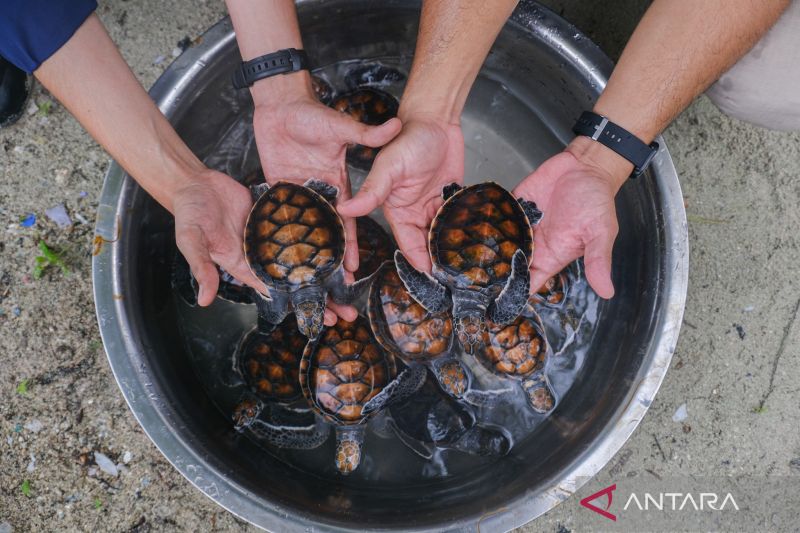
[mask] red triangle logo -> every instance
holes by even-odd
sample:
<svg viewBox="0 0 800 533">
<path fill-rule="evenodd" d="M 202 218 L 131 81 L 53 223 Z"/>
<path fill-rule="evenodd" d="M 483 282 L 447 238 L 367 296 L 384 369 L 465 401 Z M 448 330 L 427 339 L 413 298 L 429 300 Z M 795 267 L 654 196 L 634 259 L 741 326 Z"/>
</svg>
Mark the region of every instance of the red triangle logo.
<svg viewBox="0 0 800 533">
<path fill-rule="evenodd" d="M 608 511 L 612 503 L 613 497 L 613 491 L 616 490 L 616 483 L 580 500 L 580 504 L 586 508 L 599 514 L 604 517 L 616 522 L 617 516 Z M 607 502 L 604 510 L 590 502 L 603 496 L 607 496 Z"/>
</svg>

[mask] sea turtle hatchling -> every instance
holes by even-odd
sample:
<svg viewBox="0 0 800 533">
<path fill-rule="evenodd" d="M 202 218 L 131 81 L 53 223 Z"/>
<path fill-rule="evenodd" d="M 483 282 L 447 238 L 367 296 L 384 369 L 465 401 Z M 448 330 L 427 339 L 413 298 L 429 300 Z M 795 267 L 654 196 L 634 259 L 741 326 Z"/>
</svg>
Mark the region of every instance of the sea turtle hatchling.
<svg viewBox="0 0 800 533">
<path fill-rule="evenodd" d="M 501 377 L 517 380 L 530 407 L 535 411 L 542 414 L 550 412 L 555 404 L 555 397 L 548 383 L 545 373 L 545 365 L 548 351 L 548 347 L 543 325 L 537 313 L 528 307 L 524 313 L 508 324 L 503 325 L 488 321 L 484 341 L 477 350 L 477 359 L 489 370 Z"/>
<path fill-rule="evenodd" d="M 193 307 L 197 305 L 199 287 L 191 272 L 190 267 L 180 252 L 176 252 L 173 264 L 171 283 L 173 288 L 185 303 Z M 219 282 L 216 297 L 227 302 L 242 304 L 253 304 L 257 298 L 254 290 L 240 282 L 222 268 L 218 266 Z"/>
<path fill-rule="evenodd" d="M 240 342 L 234 357 L 234 368 L 244 381 L 247 389 L 239 403 L 235 406 L 233 414 L 234 427 L 238 432 L 248 428 L 258 437 L 276 446 L 283 448 L 309 449 L 317 447 L 326 440 L 330 429 L 327 425 L 319 423 L 307 405 L 296 406 L 297 401 L 302 399 L 299 377 L 300 362 L 306 343 L 305 337 L 298 331 L 294 315 L 290 315 L 268 334 L 260 333 L 256 327 L 245 334 Z"/>
<path fill-rule="evenodd" d="M 520 315 L 528 301 L 530 281 L 529 264 L 533 251 L 533 225 L 537 224 L 542 216 L 535 203 L 522 199 L 517 200 L 505 189 L 492 181 L 466 187 L 462 187 L 454 183 L 444 187 L 442 195 L 444 202 L 433 220 L 429 233 L 429 252 L 433 267 L 431 275 L 415 270 L 400 251 L 394 253 L 398 274 L 414 299 L 431 312 L 441 312 L 451 306 L 457 338 L 467 353 L 472 353 L 483 338 L 486 328 L 485 317 L 498 324 L 508 324 Z"/>
<path fill-rule="evenodd" d="M 336 110 L 349 115 L 355 120 L 371 126 L 379 125 L 396 116 L 399 106 L 397 99 L 392 95 L 382 90 L 370 87 L 362 87 L 336 97 L 330 105 Z M 354 145 L 347 148 L 347 162 L 361 170 L 369 170 L 380 148 L 371 147 L 360 145 Z"/>
<path fill-rule="evenodd" d="M 267 332 L 270 324 L 280 324 L 292 308 L 295 314 L 300 331 L 311 340 L 318 338 L 322 330 L 325 306 L 329 294 L 336 303 L 349 304 L 360 292 L 368 287 L 369 278 L 365 278 L 352 285 L 347 285 L 344 280 L 343 260 L 346 237 L 343 222 L 333 207 L 338 191 L 335 187 L 311 178 L 304 186 L 288 182 L 279 182 L 272 186 L 261 184 L 251 188 L 255 202 L 246 223 L 244 242 L 245 253 L 250 269 L 267 287 L 269 296 L 256 298 L 259 314 L 259 323 L 263 332 Z"/>
<path fill-rule="evenodd" d="M 388 410 L 390 414 L 389 423 L 398 438 L 413 451 L 425 459 L 431 459 L 436 448 L 453 449 L 471 454 L 485 456 L 499 456 L 507 454 L 511 447 L 511 440 L 502 430 L 477 424 L 474 413 L 469 407 L 455 400 L 441 390 L 432 374 L 428 373 L 424 385 L 412 396 L 404 402 L 392 405 Z"/>
<path fill-rule="evenodd" d="M 547 307 L 558 308 L 564 305 L 569 291 L 569 281 L 566 269 L 548 279 L 530 298 L 530 303 L 536 305 L 543 305 Z"/>
<path fill-rule="evenodd" d="M 398 395 L 406 396 L 421 387 L 427 373 L 424 367 L 429 367 L 443 390 L 453 397 L 461 398 L 470 387 L 470 373 L 454 355 L 453 326 L 452 319 L 447 311 L 429 312 L 411 297 L 397 274 L 394 264 L 387 262 L 377 272 L 370 287 L 367 306 L 369 322 L 376 339 L 388 351 L 403 361 L 408 367 L 372 401 L 365 410 L 377 409 L 390 403 L 396 403 Z"/>
<path fill-rule="evenodd" d="M 349 474 L 357 468 L 361 460 L 365 428 L 370 416 L 362 411 L 364 406 L 394 378 L 396 373 L 396 364 L 393 356 L 382 349 L 373 336 L 367 320 L 359 315 L 355 321 L 349 322 L 340 318 L 334 326 L 327 327 L 317 341 L 310 341 L 305 348 L 300 365 L 300 385 L 304 396 L 318 413 L 334 426 L 336 437 L 335 465 L 341 474 Z"/>
</svg>

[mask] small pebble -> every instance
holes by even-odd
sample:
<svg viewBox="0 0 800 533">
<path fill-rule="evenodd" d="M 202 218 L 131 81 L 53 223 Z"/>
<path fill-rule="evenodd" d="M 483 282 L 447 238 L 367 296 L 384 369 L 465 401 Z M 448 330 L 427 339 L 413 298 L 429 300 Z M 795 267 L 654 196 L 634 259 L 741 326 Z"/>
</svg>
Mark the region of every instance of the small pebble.
<svg viewBox="0 0 800 533">
<path fill-rule="evenodd" d="M 89 224 L 89 221 L 83 216 L 79 213 L 74 213 L 75 218 L 82 224 L 86 225 Z"/>
<path fill-rule="evenodd" d="M 95 452 L 94 455 L 95 461 L 100 470 L 113 477 L 116 477 L 118 474 L 118 470 L 115 464 L 109 457 L 104 454 L 99 452 Z"/>
<path fill-rule="evenodd" d="M 70 170 L 61 168 L 55 171 L 55 180 L 57 184 L 61 185 L 65 184 L 70 174 Z"/>
<path fill-rule="evenodd" d="M 17 306 L 14 306 L 12 309 L 12 314 L 13 312 L 14 316 L 19 317 L 21 314 L 21 308 Z"/>
<path fill-rule="evenodd" d="M 26 111 L 27 115 L 31 116 L 37 113 L 39 109 L 38 105 L 36 103 L 32 98 L 31 100 Z"/>
<path fill-rule="evenodd" d="M 177 47 L 172 50 L 172 56 L 177 58 L 178 57 L 181 55 L 182 51 L 179 47 Z"/>
<path fill-rule="evenodd" d="M 755 306 L 753 305 L 749 305 L 743 308 L 744 313 L 745 312 L 751 312 L 755 310 Z"/>
<path fill-rule="evenodd" d="M 123 456 L 122 460 L 125 465 L 129 464 L 133 457 L 131 452 L 129 451 L 125 451 L 123 455 Z"/>
<path fill-rule="evenodd" d="M 81 198 L 86 198 L 88 195 L 89 194 L 85 191 L 80 191 L 78 195 Z"/>
<path fill-rule="evenodd" d="M 9 446 L 12 446 L 13 444 L 13 437 L 9 435 L 8 437 L 7 435 L 6 441 Z"/>
<path fill-rule="evenodd" d="M 36 459 L 34 455 L 35 454 L 30 454 L 30 461 L 28 465 L 27 466 L 26 470 L 28 473 L 32 473 L 35 469 L 36 465 Z"/>
<path fill-rule="evenodd" d="M 672 420 L 675 422 L 682 422 L 686 420 L 688 416 L 688 412 L 687 405 L 684 403 L 679 406 L 673 415 Z"/>
<path fill-rule="evenodd" d="M 153 61 L 153 65 L 157 65 L 161 64 L 166 58 L 162 55 L 158 55 Z"/>
<path fill-rule="evenodd" d="M 62 229 L 68 228 L 72 226 L 72 221 L 63 204 L 59 204 L 57 205 L 45 210 L 45 215 Z"/>
<path fill-rule="evenodd" d="M 145 477 L 141 479 L 141 485 L 143 488 L 149 486 L 150 482 L 151 483 L 149 478 L 147 477 Z"/>
<path fill-rule="evenodd" d="M 1 523 L 0 524 L 0 533 L 14 533 L 14 529 L 9 522 L 3 522 Z"/>
<path fill-rule="evenodd" d="M 35 419 L 22 426 L 33 433 L 37 433 L 41 431 L 45 426 L 38 420 Z"/>
<path fill-rule="evenodd" d="M 23 153 L 25 150 L 24 146 L 18 145 L 13 148 L 13 152 L 16 153 Z"/>
<path fill-rule="evenodd" d="M 90 477 L 96 477 L 98 472 L 98 468 L 93 466 L 91 467 L 89 467 L 87 471 L 87 475 Z"/>
</svg>

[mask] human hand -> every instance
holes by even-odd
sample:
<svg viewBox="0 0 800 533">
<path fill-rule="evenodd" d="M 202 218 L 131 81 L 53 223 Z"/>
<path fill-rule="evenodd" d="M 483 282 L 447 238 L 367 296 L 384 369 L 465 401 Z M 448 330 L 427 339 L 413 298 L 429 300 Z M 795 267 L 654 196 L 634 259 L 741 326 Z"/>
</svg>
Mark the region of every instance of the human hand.
<svg viewBox="0 0 800 533">
<path fill-rule="evenodd" d="M 620 187 L 631 173 L 632 165 L 605 147 L 585 137 L 577 137 L 564 151 L 546 161 L 514 189 L 515 195 L 535 202 L 545 215 L 535 230 L 535 244 L 531 272 L 531 291 L 535 292 L 550 278 L 576 259 L 583 256 L 587 280 L 598 295 L 610 299 L 614 294 L 611 272 L 612 251 L 618 228 L 614 198 Z"/>
<path fill-rule="evenodd" d="M 199 286 L 198 303 L 202 306 L 210 305 L 213 301 L 219 285 L 219 275 L 216 265 L 220 266 L 239 281 L 261 292 L 266 293 L 266 287 L 250 270 L 245 260 L 242 243 L 245 223 L 252 206 L 249 190 L 228 176 L 207 168 L 195 174 L 182 188 L 178 189 L 172 198 L 172 208 L 175 218 L 176 241 L 179 249 L 186 259 Z"/>
<path fill-rule="evenodd" d="M 428 226 L 442 202 L 441 198 L 442 188 L 451 182 L 462 183 L 464 172 L 464 143 L 460 125 L 442 120 L 432 115 L 404 117 L 403 130 L 395 139 L 380 151 L 366 180 L 354 198 L 340 203 L 338 210 L 343 215 L 354 217 L 365 215 L 382 204 L 384 214 L 393 231 L 399 248 L 417 269 L 430 271 L 431 265 L 427 245 Z"/>
</svg>

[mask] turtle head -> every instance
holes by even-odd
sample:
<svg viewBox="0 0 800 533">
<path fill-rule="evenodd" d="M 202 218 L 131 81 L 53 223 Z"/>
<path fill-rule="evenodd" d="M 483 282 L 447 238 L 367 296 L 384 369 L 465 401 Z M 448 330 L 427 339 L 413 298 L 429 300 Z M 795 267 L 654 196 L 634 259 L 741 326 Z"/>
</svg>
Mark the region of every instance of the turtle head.
<svg viewBox="0 0 800 533">
<path fill-rule="evenodd" d="M 259 400 L 252 397 L 248 397 L 243 400 L 236 406 L 232 417 L 236 431 L 241 431 L 245 428 L 251 426 L 263 409 L 263 403 Z"/>
<path fill-rule="evenodd" d="M 314 340 L 318 339 L 324 326 L 325 298 L 316 291 L 307 295 L 303 289 L 293 294 L 292 302 L 299 330 L 304 335 L 310 340 Z"/>
<path fill-rule="evenodd" d="M 484 343 L 487 327 L 485 319 L 487 306 L 490 299 L 479 292 L 471 291 L 454 291 L 453 304 L 453 316 L 455 333 L 464 350 L 469 354 L 473 354 L 479 346 Z"/>
</svg>

